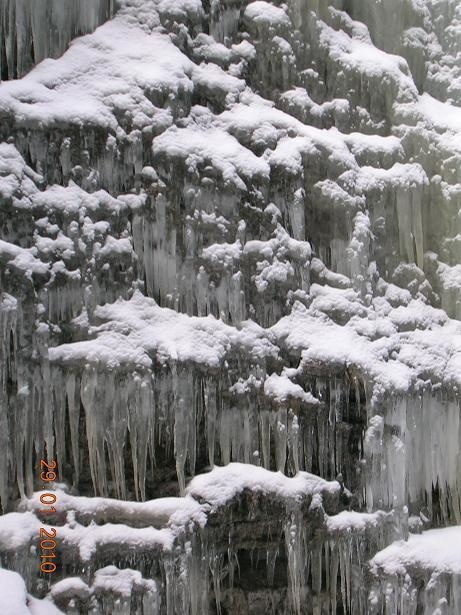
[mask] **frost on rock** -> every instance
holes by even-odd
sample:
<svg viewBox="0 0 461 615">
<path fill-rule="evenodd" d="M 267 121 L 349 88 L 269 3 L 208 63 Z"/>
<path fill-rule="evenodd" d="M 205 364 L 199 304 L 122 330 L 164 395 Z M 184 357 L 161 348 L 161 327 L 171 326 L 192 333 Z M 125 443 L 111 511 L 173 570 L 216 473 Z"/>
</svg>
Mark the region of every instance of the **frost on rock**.
<svg viewBox="0 0 461 615">
<path fill-rule="evenodd" d="M 458 613 L 461 607 L 459 572 L 451 550 L 461 518 L 460 388 L 461 384 L 461 140 L 460 6 L 456 0 L 291 0 L 287 2 L 234 0 L 126 0 L 116 3 L 4 0 L 0 9 L 0 445 L 0 564 L 24 577 L 11 576 L 17 608 L 37 613 L 51 603 L 67 614 L 163 615 L 221 613 L 367 614 Z M 37 527 L 45 521 L 39 514 L 38 459 L 58 459 L 60 508 L 51 522 L 59 527 L 59 570 L 48 589 L 38 575 Z"/>
</svg>

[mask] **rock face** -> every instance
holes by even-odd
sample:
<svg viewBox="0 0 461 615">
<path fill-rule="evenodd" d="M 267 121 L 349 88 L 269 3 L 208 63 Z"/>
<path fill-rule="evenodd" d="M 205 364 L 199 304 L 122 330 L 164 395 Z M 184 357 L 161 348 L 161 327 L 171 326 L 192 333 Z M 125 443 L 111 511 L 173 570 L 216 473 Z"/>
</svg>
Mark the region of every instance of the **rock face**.
<svg viewBox="0 0 461 615">
<path fill-rule="evenodd" d="M 271 0 L 134 0 L 87 2 L 4 0 L 0 9 L 0 444 L 0 565 L 0 585 L 16 587 L 11 615 L 48 609 L 70 614 L 166 615 L 245 614 L 459 614 L 461 610 L 461 557 L 454 549 L 461 523 L 460 387 L 461 375 L 461 9 L 458 0 Z M 42 513 L 40 461 L 57 460 L 56 509 L 52 516 Z M 56 573 L 40 575 L 40 527 L 56 528 Z"/>
</svg>

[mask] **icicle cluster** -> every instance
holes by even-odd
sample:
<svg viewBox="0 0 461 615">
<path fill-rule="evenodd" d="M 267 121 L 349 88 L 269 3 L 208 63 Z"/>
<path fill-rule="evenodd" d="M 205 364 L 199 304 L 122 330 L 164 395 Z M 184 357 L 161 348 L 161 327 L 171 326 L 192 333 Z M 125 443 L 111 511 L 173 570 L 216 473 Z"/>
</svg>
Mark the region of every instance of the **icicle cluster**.
<svg viewBox="0 0 461 615">
<path fill-rule="evenodd" d="M 37 2 L 29 2 L 21 0 L 5 0 L 2 4 L 0 15 L 0 64 L 1 80 L 20 78 L 34 66 L 46 58 L 55 58 L 60 56 L 75 37 L 92 32 L 102 23 L 114 15 L 115 7 L 114 0 L 98 0 L 94 1 L 82 0 L 44 0 Z"/>
</svg>

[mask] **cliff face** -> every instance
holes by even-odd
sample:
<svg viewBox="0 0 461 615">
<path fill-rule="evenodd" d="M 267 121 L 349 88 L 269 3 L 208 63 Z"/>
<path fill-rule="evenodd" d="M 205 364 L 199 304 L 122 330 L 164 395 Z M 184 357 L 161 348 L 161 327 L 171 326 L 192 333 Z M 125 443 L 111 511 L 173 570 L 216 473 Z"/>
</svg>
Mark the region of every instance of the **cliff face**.
<svg viewBox="0 0 461 615">
<path fill-rule="evenodd" d="M 25 579 L 0 568 L 0 587 L 15 586 L 11 615 L 55 608 L 67 614 L 290 614 L 461 613 L 461 559 L 454 546 L 461 537 L 460 382 L 461 378 L 461 8 L 456 0 L 289 0 L 285 3 L 233 0 L 129 0 L 65 5 L 51 1 L 4 0 L 0 12 L 0 333 L 0 563 Z M 42 512 L 39 459 L 57 460 L 56 511 L 51 517 Z M 56 573 L 40 576 L 39 529 L 56 528 Z"/>
</svg>

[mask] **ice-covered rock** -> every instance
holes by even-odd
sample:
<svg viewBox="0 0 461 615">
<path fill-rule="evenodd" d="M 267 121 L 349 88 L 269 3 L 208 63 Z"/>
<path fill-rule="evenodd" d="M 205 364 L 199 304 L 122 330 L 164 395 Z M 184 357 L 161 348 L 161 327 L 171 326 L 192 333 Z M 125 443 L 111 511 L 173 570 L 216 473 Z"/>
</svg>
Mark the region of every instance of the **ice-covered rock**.
<svg viewBox="0 0 461 615">
<path fill-rule="evenodd" d="M 306 613 L 306 606 L 325 609 L 350 608 L 357 612 L 365 598 L 361 562 L 393 539 L 404 536 L 405 517 L 391 512 L 360 513 L 347 511 L 352 496 L 339 481 L 328 482 L 315 475 L 301 472 L 291 478 L 253 466 L 233 463 L 193 478 L 183 498 L 162 498 L 142 503 L 72 496 L 58 489 L 54 492 L 61 503 L 61 512 L 49 516 L 44 527 L 49 531 L 49 522 L 56 526 L 57 549 L 62 567 L 61 579 L 54 583 L 48 596 L 66 612 L 81 611 L 108 613 L 115 603 L 126 614 L 142 605 L 142 611 L 153 614 L 185 612 L 206 614 L 225 604 L 246 610 L 255 598 L 245 581 L 246 574 L 258 574 L 259 559 L 266 569 L 266 599 L 281 590 L 279 575 L 285 576 L 285 586 L 278 600 L 281 608 L 298 613 Z M 29 585 L 37 591 L 41 585 L 29 563 L 37 558 L 38 528 L 43 526 L 40 497 L 39 491 L 31 499 L 22 501 L 19 513 L 9 513 L 0 518 L 0 541 L 3 565 L 21 567 Z"/>
<path fill-rule="evenodd" d="M 74 494 L 59 490 L 59 574 L 49 596 L 67 613 L 141 614 L 268 613 L 458 613 L 461 601 L 458 571 L 450 568 L 457 528 L 428 529 L 461 522 L 460 388 L 461 384 L 461 72 L 461 15 L 457 0 L 291 0 L 287 2 L 232 0 L 124 0 L 118 3 L 5 0 L 0 8 L 0 422 L 0 561 L 26 578 L 27 591 L 14 576 L 21 607 L 35 613 L 46 592 L 37 572 L 38 503 L 37 459 L 57 458 L 60 479 Z M 446 546 L 432 554 L 438 536 Z"/>
<path fill-rule="evenodd" d="M 370 562 L 371 570 L 375 580 L 375 584 L 370 591 L 371 612 L 417 614 L 418 604 L 422 604 L 425 612 L 436 612 L 454 614 L 460 610 L 461 563 L 459 554 L 460 526 L 425 531 L 416 535 L 411 535 L 408 541 L 395 542 L 375 555 Z"/>
</svg>

